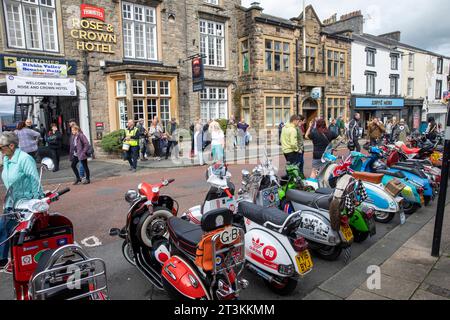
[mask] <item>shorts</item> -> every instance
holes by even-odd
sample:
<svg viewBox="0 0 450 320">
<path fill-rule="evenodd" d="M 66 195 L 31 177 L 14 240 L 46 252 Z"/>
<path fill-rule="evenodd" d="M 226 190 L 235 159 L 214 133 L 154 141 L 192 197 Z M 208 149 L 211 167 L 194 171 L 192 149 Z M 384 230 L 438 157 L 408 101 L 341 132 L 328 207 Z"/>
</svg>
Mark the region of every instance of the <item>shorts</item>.
<svg viewBox="0 0 450 320">
<path fill-rule="evenodd" d="M 321 160 L 322 159 L 313 159 L 312 161 L 312 165 L 313 169 L 320 170 L 323 166 L 324 165 Z"/>
</svg>

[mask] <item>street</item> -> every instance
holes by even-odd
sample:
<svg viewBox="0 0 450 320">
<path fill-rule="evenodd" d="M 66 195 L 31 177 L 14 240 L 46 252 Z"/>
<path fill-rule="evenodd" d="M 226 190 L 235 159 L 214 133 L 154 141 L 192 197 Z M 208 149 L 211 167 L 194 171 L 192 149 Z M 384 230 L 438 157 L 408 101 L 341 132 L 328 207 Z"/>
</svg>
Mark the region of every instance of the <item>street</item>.
<svg viewBox="0 0 450 320">
<path fill-rule="evenodd" d="M 122 255 L 121 248 L 122 240 L 110 237 L 108 233 L 111 227 L 123 227 L 128 206 L 124 199 L 125 192 L 129 189 L 136 188 L 140 182 L 157 182 L 163 178 L 173 178 L 177 180 L 166 188 L 163 192 L 174 197 L 180 204 L 179 214 L 189 208 L 202 202 L 208 189 L 205 179 L 205 171 L 208 166 L 185 168 L 149 170 L 141 170 L 134 174 L 126 174 L 100 180 L 93 179 L 93 183 L 89 185 L 70 186 L 71 192 L 65 195 L 51 207 L 52 211 L 61 212 L 73 221 L 76 241 L 85 247 L 91 256 L 104 259 L 106 263 L 110 298 L 114 300 L 119 299 L 147 300 L 168 299 L 166 294 L 154 288 L 136 268 L 127 263 Z M 241 299 L 301 299 L 339 271 L 345 266 L 342 257 L 335 262 L 323 261 L 313 256 L 314 268 L 310 273 L 300 280 L 295 293 L 287 297 L 281 297 L 274 294 L 266 287 L 261 279 L 246 271 L 243 277 L 250 281 L 250 287 L 241 294 Z M 398 215 L 392 222 L 386 225 L 377 223 L 377 234 L 361 244 L 353 244 L 352 249 L 353 260 L 378 241 L 399 224 L 400 220 Z M 3 273 L 0 276 L 0 299 L 12 299 L 13 295 L 11 276 Z M 238 164 L 230 166 L 233 183 L 239 188 L 242 169 L 253 169 L 254 164 Z M 309 174 L 311 166 L 311 153 L 306 153 L 305 158 L 305 173 Z M 276 157 L 274 162 L 279 161 L 278 167 L 284 169 L 284 157 Z M 44 184 L 45 189 L 51 189 L 55 185 Z M 49 179 L 52 173 L 45 173 Z"/>
</svg>

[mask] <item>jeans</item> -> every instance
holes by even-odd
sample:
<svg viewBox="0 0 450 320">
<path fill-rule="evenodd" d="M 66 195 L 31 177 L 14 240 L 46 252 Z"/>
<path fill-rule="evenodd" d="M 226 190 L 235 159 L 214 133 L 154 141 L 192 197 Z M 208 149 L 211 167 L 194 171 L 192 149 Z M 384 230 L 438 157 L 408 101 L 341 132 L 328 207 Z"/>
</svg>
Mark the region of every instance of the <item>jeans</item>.
<svg viewBox="0 0 450 320">
<path fill-rule="evenodd" d="M 290 153 L 284 154 L 286 161 L 290 163 L 291 164 L 298 164 L 299 160 L 299 153 L 297 152 L 292 152 Z"/>
<path fill-rule="evenodd" d="M 6 216 L 8 215 L 1 214 L 0 217 L 0 243 L 4 242 L 11 234 L 11 233 L 16 225 L 17 225 L 17 221 L 11 216 Z M 0 246 L 0 260 L 3 260 L 8 259 L 8 255 L 10 246 L 10 241 L 8 241 L 4 244 Z"/>
<path fill-rule="evenodd" d="M 77 168 L 78 161 L 79 162 L 81 163 L 80 168 L 83 167 L 85 174 L 86 180 L 90 181 L 90 172 L 88 166 L 87 159 L 83 160 L 80 160 L 76 157 L 74 157 L 72 161 L 72 165 L 71 166 L 74 173 L 76 177 L 77 181 L 81 181 L 81 179 L 79 171 Z"/>
<path fill-rule="evenodd" d="M 245 149 L 246 143 L 246 136 L 244 135 L 238 135 L 237 140 L 238 138 L 238 144 L 241 149 Z"/>
<path fill-rule="evenodd" d="M 154 156 L 156 157 L 160 157 L 161 155 L 160 139 L 153 139 L 152 141 L 154 148 Z"/>
<path fill-rule="evenodd" d="M 178 157 L 178 147 L 177 149 L 178 142 L 176 141 L 171 141 L 169 140 L 167 145 L 165 157 L 167 160 L 170 154 L 170 150 L 172 145 L 173 145 L 173 150 L 176 150 L 175 154 L 177 159 Z"/>
<path fill-rule="evenodd" d="M 147 143 L 146 139 L 141 138 L 140 141 L 140 145 L 141 157 L 144 158 L 146 157 L 147 147 Z"/>
<path fill-rule="evenodd" d="M 137 162 L 139 157 L 139 153 L 140 147 L 138 146 L 130 146 L 130 149 L 126 152 L 124 153 L 124 157 L 129 163 L 131 168 L 136 169 L 137 167 Z"/>
<path fill-rule="evenodd" d="M 81 176 L 82 178 L 85 177 L 85 170 L 82 162 L 80 162 L 79 171 L 80 178 Z"/>
<path fill-rule="evenodd" d="M 303 179 L 304 177 L 304 152 L 299 152 L 298 155 L 298 165 L 300 174 Z"/>
</svg>

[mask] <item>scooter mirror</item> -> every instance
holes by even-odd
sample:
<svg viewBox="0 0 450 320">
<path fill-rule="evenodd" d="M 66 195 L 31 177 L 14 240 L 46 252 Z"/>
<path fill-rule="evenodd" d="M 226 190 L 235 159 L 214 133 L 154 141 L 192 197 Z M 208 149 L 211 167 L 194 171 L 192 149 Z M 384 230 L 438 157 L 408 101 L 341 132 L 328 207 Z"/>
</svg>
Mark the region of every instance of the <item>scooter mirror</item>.
<svg viewBox="0 0 450 320">
<path fill-rule="evenodd" d="M 51 158 L 46 157 L 42 159 L 41 164 L 44 168 L 50 171 L 53 171 L 54 169 L 54 164 Z"/>
<path fill-rule="evenodd" d="M 250 175 L 250 172 L 247 170 L 243 170 L 241 171 L 242 175 L 246 177 Z"/>
</svg>

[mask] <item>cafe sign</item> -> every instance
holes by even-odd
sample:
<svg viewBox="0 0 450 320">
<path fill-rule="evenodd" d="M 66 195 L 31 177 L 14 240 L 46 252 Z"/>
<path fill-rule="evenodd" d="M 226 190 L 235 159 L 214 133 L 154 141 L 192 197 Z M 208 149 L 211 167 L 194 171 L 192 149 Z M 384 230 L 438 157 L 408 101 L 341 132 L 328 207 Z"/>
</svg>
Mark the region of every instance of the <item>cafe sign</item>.
<svg viewBox="0 0 450 320">
<path fill-rule="evenodd" d="M 381 108 L 379 109 L 386 108 L 403 108 L 404 106 L 404 99 L 394 99 L 374 98 L 356 98 L 355 101 L 355 108 Z"/>
<path fill-rule="evenodd" d="M 76 48 L 81 51 L 96 52 L 111 54 L 114 54 L 113 45 L 117 44 L 117 37 L 113 25 L 104 22 L 105 18 L 104 9 L 91 6 L 82 5 L 80 19 L 76 18 L 72 18 L 72 29 L 70 33 L 71 37 L 76 40 Z M 101 21 L 88 20 L 85 18 L 93 18 Z"/>
</svg>

